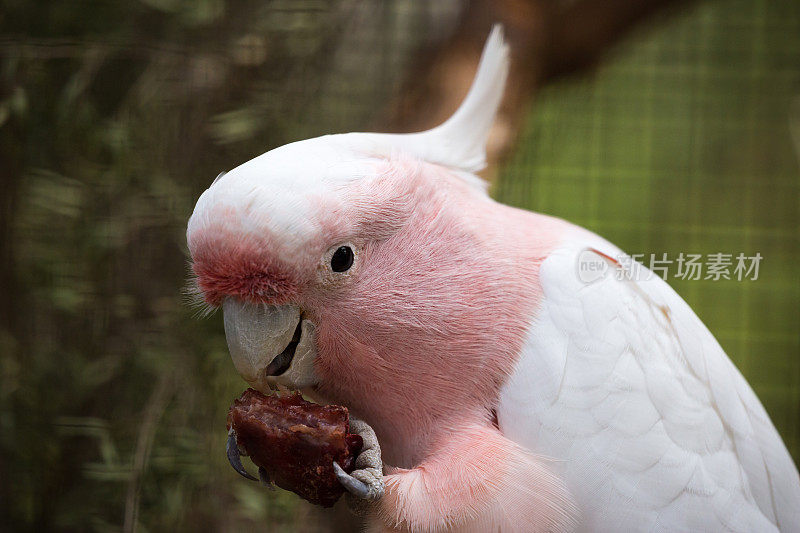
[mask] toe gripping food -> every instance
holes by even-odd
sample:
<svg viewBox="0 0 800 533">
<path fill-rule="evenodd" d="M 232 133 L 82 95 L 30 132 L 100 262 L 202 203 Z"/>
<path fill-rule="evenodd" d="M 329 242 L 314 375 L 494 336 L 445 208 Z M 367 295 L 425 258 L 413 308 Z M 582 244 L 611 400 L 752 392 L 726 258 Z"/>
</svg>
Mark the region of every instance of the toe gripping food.
<svg viewBox="0 0 800 533">
<path fill-rule="evenodd" d="M 344 492 L 333 469 L 334 460 L 348 473 L 353 471 L 355 459 L 363 444 L 361 436 L 349 433 L 349 415 L 346 407 L 334 405 L 320 405 L 305 401 L 299 393 L 267 396 L 253 389 L 247 389 L 231 406 L 227 419 L 229 434 L 234 436 L 238 453 L 249 456 L 258 467 L 262 481 L 270 480 L 280 487 L 293 492 L 312 503 L 327 507 L 332 506 Z M 229 448 L 229 457 L 237 470 L 245 475 L 237 455 L 233 459 Z"/>
</svg>

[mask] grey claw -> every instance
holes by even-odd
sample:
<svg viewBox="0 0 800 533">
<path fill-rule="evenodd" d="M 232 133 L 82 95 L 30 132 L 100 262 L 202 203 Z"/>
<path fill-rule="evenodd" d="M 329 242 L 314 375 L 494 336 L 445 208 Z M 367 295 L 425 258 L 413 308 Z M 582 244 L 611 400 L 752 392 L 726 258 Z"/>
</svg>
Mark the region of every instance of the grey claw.
<svg viewBox="0 0 800 533">
<path fill-rule="evenodd" d="M 370 493 L 369 487 L 364 483 L 346 473 L 339 464 L 334 461 L 333 466 L 334 470 L 339 481 L 346 490 L 357 497 L 363 498 L 367 498 Z"/>
<path fill-rule="evenodd" d="M 271 490 L 276 490 L 266 471 L 263 467 L 259 467 L 258 470 L 259 477 L 261 484 Z"/>
<path fill-rule="evenodd" d="M 248 479 L 256 481 L 258 480 L 246 471 L 242 464 L 234 430 L 232 427 L 229 431 L 226 446 L 226 452 L 229 462 L 236 472 Z"/>
</svg>

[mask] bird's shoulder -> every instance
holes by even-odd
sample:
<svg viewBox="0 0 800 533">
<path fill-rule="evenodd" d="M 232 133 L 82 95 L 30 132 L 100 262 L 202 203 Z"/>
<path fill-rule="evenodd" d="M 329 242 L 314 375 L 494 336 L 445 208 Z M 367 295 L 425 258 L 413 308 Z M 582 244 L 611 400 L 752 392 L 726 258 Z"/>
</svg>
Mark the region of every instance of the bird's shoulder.
<svg viewBox="0 0 800 533">
<path fill-rule="evenodd" d="M 788 530 L 800 527 L 800 482 L 792 460 L 759 400 L 707 328 L 668 284 L 597 236 L 579 234 L 554 250 L 540 265 L 539 279 L 542 295 L 518 367 L 503 389 L 499 412 L 501 428 L 517 441 L 564 462 L 564 473 L 587 513 L 599 522 L 669 530 L 679 524 L 702 529 L 763 530 L 775 523 Z"/>
</svg>

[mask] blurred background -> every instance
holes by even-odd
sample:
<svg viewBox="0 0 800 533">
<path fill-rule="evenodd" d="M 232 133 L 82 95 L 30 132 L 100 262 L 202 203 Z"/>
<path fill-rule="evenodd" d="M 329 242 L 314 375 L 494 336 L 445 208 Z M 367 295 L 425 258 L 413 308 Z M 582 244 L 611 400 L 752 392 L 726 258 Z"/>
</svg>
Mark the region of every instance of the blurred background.
<svg viewBox="0 0 800 533">
<path fill-rule="evenodd" d="M 800 4 L 795 0 L 670 1 L 666 0 L 332 1 L 298 0 L 76 0 L 71 2 L 4 0 L 0 2 L 0 431 L 0 531 L 338 531 L 355 527 L 343 509 L 323 513 L 284 491 L 269 492 L 236 476 L 224 457 L 225 411 L 244 386 L 228 357 L 220 315 L 200 319 L 181 293 L 188 275 L 184 228 L 196 199 L 218 173 L 284 143 L 320 134 L 355 130 L 408 131 L 430 126 L 453 111 L 465 93 L 491 22 L 503 21 L 515 55 L 507 98 L 491 142 L 491 193 L 502 202 L 563 217 L 598 232 L 630 253 L 760 253 L 763 257 L 756 281 L 669 281 L 711 329 L 762 400 L 797 462 L 800 457 L 800 23 Z"/>
</svg>

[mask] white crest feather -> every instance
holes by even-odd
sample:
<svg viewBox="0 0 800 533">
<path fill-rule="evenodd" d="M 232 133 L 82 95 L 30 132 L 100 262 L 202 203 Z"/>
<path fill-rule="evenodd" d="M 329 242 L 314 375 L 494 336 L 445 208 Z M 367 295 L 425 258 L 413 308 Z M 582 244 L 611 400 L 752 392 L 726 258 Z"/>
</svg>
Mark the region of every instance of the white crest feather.
<svg viewBox="0 0 800 533">
<path fill-rule="evenodd" d="M 480 171 L 486 164 L 486 146 L 489 133 L 503 95 L 509 67 L 509 48 L 503 37 L 502 27 L 498 24 L 494 26 L 485 44 L 476 75 L 467 96 L 458 109 L 447 121 L 432 129 L 417 133 L 403 134 L 355 133 L 347 135 L 353 142 L 374 153 L 389 155 L 394 151 L 404 151 L 429 162 L 468 172 Z"/>
</svg>

